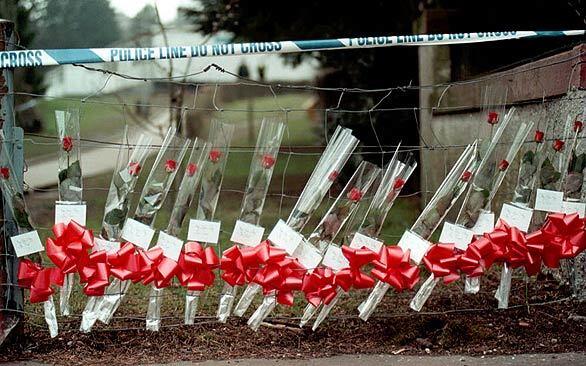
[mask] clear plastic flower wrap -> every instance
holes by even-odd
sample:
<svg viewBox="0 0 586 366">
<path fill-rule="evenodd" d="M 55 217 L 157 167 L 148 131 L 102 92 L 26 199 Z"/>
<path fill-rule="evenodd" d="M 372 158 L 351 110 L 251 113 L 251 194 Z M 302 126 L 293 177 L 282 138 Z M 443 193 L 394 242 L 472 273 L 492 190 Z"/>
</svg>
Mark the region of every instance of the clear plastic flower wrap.
<svg viewBox="0 0 586 366">
<path fill-rule="evenodd" d="M 205 141 L 196 138 L 185 166 L 183 177 L 179 186 L 168 224 L 165 233 L 174 237 L 178 237 L 183 223 L 193 199 L 198 184 L 209 155 L 210 147 Z M 163 298 L 164 287 L 158 288 L 154 282 L 150 290 L 146 319 L 146 329 L 152 331 L 159 331 L 161 322 L 160 310 Z M 171 258 L 175 263 L 177 258 Z"/>
<path fill-rule="evenodd" d="M 35 231 L 30 219 L 30 215 L 24 199 L 23 191 L 16 179 L 16 174 L 11 161 L 11 156 L 4 141 L 5 140 L 2 131 L 0 131 L 0 185 L 5 204 L 11 213 L 19 235 Z M 56 337 L 58 333 L 58 326 L 54 301 L 52 295 L 48 295 L 47 299 L 43 299 L 44 318 L 52 338 Z M 21 270 L 20 266 L 26 261 L 40 268 L 41 256 L 37 253 L 33 253 L 19 260 L 19 285 L 22 285 L 20 277 Z"/>
<path fill-rule="evenodd" d="M 533 145 L 526 150 L 521 159 L 519 169 L 517 183 L 514 190 L 512 203 L 524 207 L 529 207 L 531 200 L 532 193 L 535 189 L 538 176 L 538 169 L 543 158 L 545 148 L 546 144 L 544 144 L 544 131 L 537 129 L 534 134 Z M 546 125 L 544 129 L 548 129 Z"/>
<path fill-rule="evenodd" d="M 167 133 L 147 179 L 143 188 L 133 219 L 148 226 L 153 226 L 157 213 L 162 206 L 177 172 L 177 169 L 183 158 L 189 145 L 190 141 L 177 136 L 175 130 L 171 128 Z M 96 306 L 96 314 L 88 316 L 89 320 L 95 317 L 102 322 L 108 324 L 111 320 L 113 315 L 118 308 L 129 289 L 131 282 L 128 280 L 124 281 L 114 278 L 108 287 Z M 82 331 L 90 331 L 92 324 L 87 327 Z"/>
<path fill-rule="evenodd" d="M 243 198 L 239 220 L 243 222 L 255 225 L 259 224 L 260 219 L 271 179 L 276 162 L 284 131 L 285 131 L 285 125 L 281 120 L 265 119 L 262 121 L 256 144 L 255 151 L 252 157 L 251 165 L 246 187 Z M 226 322 L 232 311 L 234 301 L 238 291 L 238 287 L 225 283 L 223 287 L 218 306 L 217 317 L 220 322 Z"/>
<path fill-rule="evenodd" d="M 467 146 L 454 165 L 418 218 L 410 230 L 406 231 L 403 236 L 407 235 L 424 241 L 428 240 L 439 225 L 443 220 L 452 206 L 464 191 L 476 167 L 475 162 L 477 154 L 477 140 L 475 142 Z M 358 307 L 359 313 L 359 317 L 365 321 L 367 320 L 381 301 L 391 286 L 379 280 L 366 299 Z M 416 258 L 414 261 L 419 262 Z"/>
<path fill-rule="evenodd" d="M 208 142 L 210 145 L 210 150 L 208 154 L 208 160 L 203 169 L 202 174 L 198 199 L 198 205 L 196 215 L 196 219 L 209 221 L 213 220 L 221 188 L 224 173 L 228 156 L 230 144 L 234 131 L 234 125 L 217 120 L 213 120 L 210 129 L 208 137 Z M 184 320 L 185 324 L 193 324 L 197 311 L 201 291 L 187 290 L 185 297 L 185 301 Z"/>
<path fill-rule="evenodd" d="M 56 126 L 60 142 L 58 161 L 58 181 L 59 199 L 63 201 L 80 203 L 82 200 L 82 175 L 80 157 L 81 152 L 80 143 L 79 110 L 75 109 L 70 109 L 66 111 L 55 110 Z"/>
<path fill-rule="evenodd" d="M 358 145 L 359 140 L 352 135 L 352 130 L 338 126 L 328 143 L 321 157 L 311 175 L 286 222 L 294 231 L 301 232 L 327 193 L 329 189 L 338 176 L 340 171 L 350 157 L 350 155 Z M 256 284 L 249 284 L 245 289 L 239 301 L 234 310 L 234 314 L 242 317 L 249 307 L 253 299 L 262 288 Z"/>
</svg>

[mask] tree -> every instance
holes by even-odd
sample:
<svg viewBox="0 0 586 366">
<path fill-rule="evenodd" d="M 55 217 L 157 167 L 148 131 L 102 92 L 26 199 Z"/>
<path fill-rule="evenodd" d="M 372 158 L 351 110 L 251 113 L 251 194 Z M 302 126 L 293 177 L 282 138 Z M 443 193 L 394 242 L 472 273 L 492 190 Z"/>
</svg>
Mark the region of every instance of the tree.
<svg viewBox="0 0 586 366">
<path fill-rule="evenodd" d="M 150 42 L 152 38 L 153 29 L 158 23 L 157 16 L 155 8 L 151 5 L 146 5 L 132 18 L 129 33 L 130 38 L 136 41 L 140 46 L 144 47 L 151 46 Z"/>
</svg>

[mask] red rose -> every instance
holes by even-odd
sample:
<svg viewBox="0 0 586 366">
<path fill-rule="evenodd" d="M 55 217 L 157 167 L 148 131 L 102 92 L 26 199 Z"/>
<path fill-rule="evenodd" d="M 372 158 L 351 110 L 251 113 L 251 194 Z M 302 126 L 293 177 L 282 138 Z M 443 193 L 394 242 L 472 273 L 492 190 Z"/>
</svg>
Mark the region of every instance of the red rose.
<svg viewBox="0 0 586 366">
<path fill-rule="evenodd" d="M 170 159 L 166 161 L 165 165 L 165 169 L 167 173 L 171 173 L 175 171 L 177 167 L 177 164 L 175 160 Z"/>
<path fill-rule="evenodd" d="M 129 175 L 130 174 L 134 176 L 138 176 L 142 168 L 138 162 L 130 162 L 128 168 Z"/>
<path fill-rule="evenodd" d="M 488 112 L 487 122 L 492 125 L 497 124 L 499 121 L 499 114 L 496 112 Z"/>
<path fill-rule="evenodd" d="M 462 181 L 467 182 L 469 181 L 472 175 L 473 174 L 469 171 L 464 171 L 461 177 L 461 179 Z"/>
<path fill-rule="evenodd" d="M 72 150 L 73 146 L 73 140 L 71 136 L 64 136 L 62 140 L 62 149 L 67 152 L 69 152 Z"/>
<path fill-rule="evenodd" d="M 405 180 L 401 178 L 397 178 L 395 181 L 393 188 L 395 190 L 399 190 L 404 186 L 405 182 Z"/>
<path fill-rule="evenodd" d="M 562 150 L 564 146 L 564 141 L 557 139 L 556 139 L 553 144 L 553 149 L 558 152 Z"/>
<path fill-rule="evenodd" d="M 266 154 L 262 156 L 262 161 L 261 163 L 263 168 L 268 169 L 270 169 L 275 164 L 276 160 L 274 157 L 268 154 Z"/>
<path fill-rule="evenodd" d="M 574 123 L 574 131 L 577 132 L 581 132 L 583 128 L 583 122 L 576 120 Z"/>
<path fill-rule="evenodd" d="M 194 163 L 189 163 L 186 168 L 186 172 L 188 176 L 192 177 L 197 171 L 198 166 Z"/>
<path fill-rule="evenodd" d="M 535 133 L 534 141 L 537 143 L 542 143 L 543 141 L 544 136 L 544 132 L 539 130 L 536 130 Z"/>
<path fill-rule="evenodd" d="M 211 150 L 209 154 L 209 158 L 212 162 L 213 163 L 217 163 L 220 159 L 222 155 L 222 152 L 218 150 L 214 149 L 215 150 Z"/>
<path fill-rule="evenodd" d="M 10 175 L 10 172 L 8 167 L 1 167 L 0 170 L 0 175 L 1 175 L 3 179 L 9 179 Z"/>
<path fill-rule="evenodd" d="M 504 159 L 499 163 L 498 168 L 501 171 L 505 171 L 508 167 L 509 166 L 509 162 L 506 160 Z"/>
<path fill-rule="evenodd" d="M 362 198 L 363 194 L 358 188 L 354 187 L 347 193 L 347 196 L 351 201 L 356 202 L 357 202 Z"/>
<path fill-rule="evenodd" d="M 328 180 L 333 181 L 335 181 L 337 178 L 339 174 L 336 170 L 334 170 L 329 174 L 328 179 Z"/>
</svg>

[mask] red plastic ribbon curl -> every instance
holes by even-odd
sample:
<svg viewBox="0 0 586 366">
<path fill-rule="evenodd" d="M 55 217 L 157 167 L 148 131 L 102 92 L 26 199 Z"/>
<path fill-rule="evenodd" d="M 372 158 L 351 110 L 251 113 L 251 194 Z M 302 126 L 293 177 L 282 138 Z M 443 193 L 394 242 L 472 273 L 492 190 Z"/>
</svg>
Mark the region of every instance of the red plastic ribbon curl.
<svg viewBox="0 0 586 366">
<path fill-rule="evenodd" d="M 108 262 L 108 255 L 106 251 L 100 250 L 82 258 L 78 264 L 78 270 L 80 277 L 80 282 L 85 285 L 83 289 L 84 293 L 89 296 L 103 296 L 105 289 L 109 284 L 110 268 Z"/>
<path fill-rule="evenodd" d="M 202 291 L 213 284 L 215 277 L 213 270 L 219 267 L 220 262 L 215 251 L 212 247 L 203 248 L 198 242 L 187 242 L 184 247 L 178 262 L 178 270 L 176 275 L 182 285 L 191 291 Z"/>
<path fill-rule="evenodd" d="M 18 277 L 18 282 L 20 286 L 30 290 L 30 295 L 29 299 L 31 303 L 46 302 L 55 291 L 51 286 L 54 285 L 63 286 L 64 277 L 63 272 L 58 268 L 44 268 L 39 264 L 35 263 L 28 259 L 24 259 L 19 262 Z"/>
<path fill-rule="evenodd" d="M 370 274 L 381 281 L 389 284 L 394 287 L 398 292 L 406 289 L 411 289 L 416 285 L 419 280 L 419 267 L 410 263 L 410 251 L 403 252 L 401 248 L 397 246 L 386 246 L 382 248 L 378 259 L 373 262 L 374 266 Z"/>
<path fill-rule="evenodd" d="M 142 281 L 152 274 L 152 266 L 156 258 L 158 253 L 152 252 L 148 256 L 143 249 L 135 247 L 131 242 L 125 242 L 118 251 L 108 256 L 108 262 L 110 265 L 110 273 L 115 277 L 123 281 L 129 280 L 135 283 Z M 160 254 L 162 257 L 162 252 Z"/>
<path fill-rule="evenodd" d="M 292 306 L 294 298 L 293 291 L 301 290 L 305 274 L 307 269 L 300 264 L 298 260 L 287 256 L 285 251 L 279 248 L 272 247 L 266 243 L 268 248 L 268 256 L 263 267 L 257 271 L 252 281 L 262 286 L 265 295 L 275 292 L 276 296 L 277 302 L 283 305 Z"/>
<path fill-rule="evenodd" d="M 369 276 L 361 271 L 361 269 L 364 265 L 369 264 L 378 259 L 379 255 L 371 250 L 366 248 L 356 249 L 344 245 L 342 248 L 342 252 L 349 262 L 349 268 L 342 269 L 336 273 L 336 284 L 342 288 L 346 293 L 351 288 L 361 289 L 372 288 L 375 281 Z"/>
<path fill-rule="evenodd" d="M 145 263 L 142 279 L 142 283 L 145 285 L 152 284 L 159 289 L 169 286 L 178 269 L 178 262 L 164 256 L 163 251 L 161 247 L 154 247 L 143 253 L 147 259 Z M 137 249 L 140 255 L 143 250 Z"/>
<path fill-rule="evenodd" d="M 442 278 L 444 283 L 448 284 L 457 280 L 460 278 L 459 268 L 460 258 L 462 254 L 455 246 L 454 244 L 449 244 L 439 243 L 431 246 L 428 250 L 423 258 L 423 262 L 430 272 L 432 272 L 435 278 Z"/>
<path fill-rule="evenodd" d="M 307 301 L 316 307 L 322 303 L 327 305 L 334 299 L 337 293 L 337 286 L 335 282 L 336 276 L 331 268 L 319 267 L 312 271 L 314 272 L 309 273 L 304 276 L 301 290 L 302 290 Z"/>
<path fill-rule="evenodd" d="M 273 261 L 285 258 L 286 254 L 284 250 L 273 247 L 266 240 L 253 247 L 245 247 L 241 248 L 236 244 L 224 252 L 221 260 L 220 267 L 222 271 L 222 279 L 232 286 L 240 286 L 252 281 L 258 271 L 267 263 L 271 260 Z"/>
<path fill-rule="evenodd" d="M 46 243 L 46 251 L 48 256 L 55 265 L 60 268 L 64 274 L 76 272 L 78 269 L 77 263 L 84 257 L 88 255 L 87 250 L 93 246 L 94 239 L 92 231 L 87 229 L 81 225 L 72 220 L 67 225 L 60 223 L 53 226 L 52 230 L 55 238 L 47 238 Z"/>
</svg>

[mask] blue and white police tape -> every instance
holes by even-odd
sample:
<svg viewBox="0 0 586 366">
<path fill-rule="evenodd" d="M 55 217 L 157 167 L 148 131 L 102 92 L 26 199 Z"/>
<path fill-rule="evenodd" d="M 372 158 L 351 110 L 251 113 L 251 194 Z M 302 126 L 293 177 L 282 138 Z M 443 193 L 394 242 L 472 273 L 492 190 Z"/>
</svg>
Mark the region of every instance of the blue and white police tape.
<svg viewBox="0 0 586 366">
<path fill-rule="evenodd" d="M 0 52 L 0 68 L 10 68 L 33 67 L 69 64 L 80 64 L 171 59 L 197 58 L 259 54 L 275 54 L 305 52 L 326 50 L 371 48 L 401 46 L 416 46 L 466 44 L 528 38 L 561 37 L 584 35 L 586 30 L 569 30 L 567 31 L 516 31 L 410 35 L 346 38 L 317 40 L 234 43 L 188 46 L 153 47 L 147 48 L 101 48 L 67 49 L 28 50 L 6 51 Z"/>
</svg>

